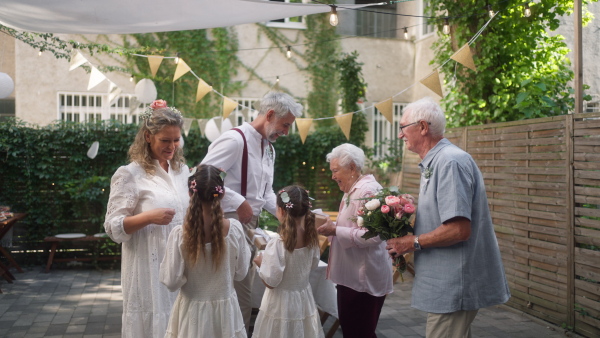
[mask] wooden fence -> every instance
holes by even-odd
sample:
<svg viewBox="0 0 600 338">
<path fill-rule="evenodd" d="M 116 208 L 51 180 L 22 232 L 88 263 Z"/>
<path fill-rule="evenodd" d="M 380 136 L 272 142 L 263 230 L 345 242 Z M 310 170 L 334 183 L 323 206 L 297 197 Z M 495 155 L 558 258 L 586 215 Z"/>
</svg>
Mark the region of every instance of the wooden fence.
<svg viewBox="0 0 600 338">
<path fill-rule="evenodd" d="M 507 305 L 557 325 L 570 327 L 577 333 L 591 337 L 600 336 L 600 113 L 588 113 L 450 129 L 446 131 L 446 138 L 473 156 L 484 176 L 491 213 L 512 295 Z M 416 154 L 404 151 L 401 189 L 416 196 L 419 191 L 420 172 L 418 166 L 420 159 Z"/>
</svg>

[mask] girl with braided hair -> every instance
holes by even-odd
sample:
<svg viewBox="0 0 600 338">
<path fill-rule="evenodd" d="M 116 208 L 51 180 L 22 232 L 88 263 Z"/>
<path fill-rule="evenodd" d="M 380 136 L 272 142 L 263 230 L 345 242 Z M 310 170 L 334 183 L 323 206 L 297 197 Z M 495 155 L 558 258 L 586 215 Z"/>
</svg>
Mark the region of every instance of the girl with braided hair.
<svg viewBox="0 0 600 338">
<path fill-rule="evenodd" d="M 269 241 L 262 256 L 257 256 L 253 261 L 260 267 L 259 274 L 267 288 L 263 296 L 259 312 L 254 326 L 253 337 L 324 337 L 323 331 L 309 281 L 310 272 L 318 266 L 320 252 L 318 238 L 315 223 L 315 215 L 310 211 L 311 205 L 308 194 L 304 188 L 294 185 L 281 189 L 277 195 L 277 210 L 276 215 L 280 223 L 279 232 L 280 237 Z"/>
<path fill-rule="evenodd" d="M 240 280 L 246 277 L 250 255 L 241 225 L 236 219 L 224 219 L 221 203 L 224 193 L 224 172 L 212 165 L 200 165 L 188 180 L 190 202 L 183 226 L 174 227 L 168 239 L 167 251 L 160 267 L 160 281 L 172 292 L 181 289 L 172 310 L 165 337 L 247 337 L 246 331 L 233 284 L 234 280 Z"/>
</svg>

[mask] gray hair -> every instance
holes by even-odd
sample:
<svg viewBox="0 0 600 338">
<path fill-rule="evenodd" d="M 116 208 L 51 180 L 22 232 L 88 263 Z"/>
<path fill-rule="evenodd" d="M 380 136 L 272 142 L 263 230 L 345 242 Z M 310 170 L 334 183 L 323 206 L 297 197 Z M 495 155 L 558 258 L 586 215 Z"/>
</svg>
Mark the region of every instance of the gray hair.
<svg viewBox="0 0 600 338">
<path fill-rule="evenodd" d="M 443 137 L 445 132 L 446 120 L 445 115 L 441 107 L 430 97 L 425 97 L 407 105 L 403 110 L 403 114 L 408 114 L 411 123 L 423 120 L 429 122 L 431 135 L 435 137 Z"/>
<path fill-rule="evenodd" d="M 345 143 L 341 145 L 334 148 L 330 153 L 326 155 L 327 163 L 334 159 L 338 159 L 339 166 L 345 167 L 349 166 L 352 162 L 360 172 L 364 166 L 365 162 L 365 153 L 361 148 L 349 143 Z"/>
<path fill-rule="evenodd" d="M 269 92 L 261 99 L 258 110 L 258 115 L 266 114 L 270 110 L 274 110 L 276 118 L 283 118 L 289 113 L 293 114 L 296 118 L 302 116 L 302 112 L 303 108 L 302 105 L 296 102 L 293 97 L 285 93 L 279 92 Z"/>
</svg>

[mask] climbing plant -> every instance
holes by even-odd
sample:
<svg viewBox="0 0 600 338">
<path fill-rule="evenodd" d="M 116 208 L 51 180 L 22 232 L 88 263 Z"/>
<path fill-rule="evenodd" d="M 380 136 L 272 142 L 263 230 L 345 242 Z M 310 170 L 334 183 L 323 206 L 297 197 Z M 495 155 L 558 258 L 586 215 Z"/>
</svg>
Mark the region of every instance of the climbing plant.
<svg viewBox="0 0 600 338">
<path fill-rule="evenodd" d="M 358 53 L 355 51 L 349 54 L 344 53 L 341 58 L 336 62 L 336 69 L 340 76 L 340 84 L 342 95 L 342 112 L 353 112 L 359 110 L 358 101 L 364 99 L 366 86 L 367 86 L 362 75 L 362 63 L 357 61 Z M 361 112 L 353 114 L 350 142 L 359 146 L 363 145 L 364 141 L 364 136 L 368 129 L 368 125 L 364 114 Z"/>
</svg>

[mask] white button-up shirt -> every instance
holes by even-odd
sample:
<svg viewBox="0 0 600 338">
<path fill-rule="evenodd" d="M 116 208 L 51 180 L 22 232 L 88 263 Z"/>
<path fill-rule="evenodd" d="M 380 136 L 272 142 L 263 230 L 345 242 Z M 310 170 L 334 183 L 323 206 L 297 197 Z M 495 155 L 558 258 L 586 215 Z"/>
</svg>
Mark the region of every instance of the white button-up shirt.
<svg viewBox="0 0 600 338">
<path fill-rule="evenodd" d="M 244 134 L 247 142 L 248 156 L 247 192 L 245 199 L 241 194 L 242 162 L 244 143 L 241 135 L 236 130 L 230 130 L 224 133 L 210 145 L 207 154 L 201 163 L 215 166 L 227 172 L 225 180 L 226 192 L 221 204 L 224 212 L 234 212 L 246 199 L 252 208 L 254 216 L 258 216 L 263 208 L 275 215 L 276 210 L 276 196 L 272 187 L 273 181 L 275 154 L 274 150 L 256 129 L 247 122 L 238 127 Z"/>
</svg>

